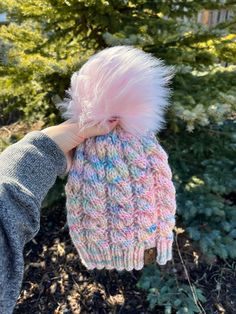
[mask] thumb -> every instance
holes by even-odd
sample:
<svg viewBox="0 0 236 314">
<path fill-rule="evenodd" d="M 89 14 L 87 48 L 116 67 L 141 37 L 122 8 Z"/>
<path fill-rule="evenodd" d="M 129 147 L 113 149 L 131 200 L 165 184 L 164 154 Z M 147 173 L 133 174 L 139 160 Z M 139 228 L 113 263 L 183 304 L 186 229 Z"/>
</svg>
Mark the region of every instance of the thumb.
<svg viewBox="0 0 236 314">
<path fill-rule="evenodd" d="M 97 123 L 96 125 L 88 127 L 81 133 L 87 138 L 94 136 L 104 135 L 108 133 L 114 128 L 118 125 L 119 122 L 120 121 L 112 119 L 114 120 L 110 120 L 105 124 Z"/>
</svg>

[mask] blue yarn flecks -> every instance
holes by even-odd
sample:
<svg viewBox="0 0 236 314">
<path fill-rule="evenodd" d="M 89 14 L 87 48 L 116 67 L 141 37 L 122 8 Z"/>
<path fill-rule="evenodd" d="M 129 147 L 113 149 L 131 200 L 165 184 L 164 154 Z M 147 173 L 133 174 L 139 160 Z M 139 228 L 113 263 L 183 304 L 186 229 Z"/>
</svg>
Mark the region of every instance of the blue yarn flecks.
<svg viewBox="0 0 236 314">
<path fill-rule="evenodd" d="M 128 247 L 130 247 L 131 246 L 133 241 L 131 240 L 127 240 L 123 242 L 123 246 Z"/>
<path fill-rule="evenodd" d="M 124 140 L 121 142 L 121 146 L 124 147 L 129 147 L 130 146 L 130 142 L 126 140 Z"/>
<path fill-rule="evenodd" d="M 70 171 L 70 176 L 71 176 L 77 179 L 78 178 L 79 178 L 82 173 L 82 169 L 81 171 L 76 170 L 72 168 Z"/>
<path fill-rule="evenodd" d="M 134 192 L 138 195 L 141 195 L 144 191 L 144 189 L 145 191 L 144 186 L 140 185 L 139 186 L 137 185 L 133 187 Z"/>
<path fill-rule="evenodd" d="M 113 144 L 115 144 L 118 139 L 118 138 L 117 134 L 113 133 L 111 133 L 111 139 Z"/>
<path fill-rule="evenodd" d="M 109 180 L 109 184 L 118 184 L 124 180 L 119 176 L 116 177 Z"/>
<path fill-rule="evenodd" d="M 82 150 L 78 149 L 77 149 L 75 153 L 75 157 L 74 155 L 75 159 L 79 159 L 83 160 L 84 158 L 84 152 Z"/>
<path fill-rule="evenodd" d="M 89 177 L 88 176 L 88 181 L 90 181 L 94 183 L 100 182 L 99 181 L 97 174 L 95 174 L 93 175 Z"/>
<path fill-rule="evenodd" d="M 174 235 L 172 231 L 171 233 L 168 237 L 167 235 L 167 239 L 172 240 L 174 239 Z"/>
<path fill-rule="evenodd" d="M 139 202 L 140 207 L 139 205 L 141 211 L 144 211 L 150 207 L 150 206 L 149 202 L 145 199 L 140 199 Z"/>
<path fill-rule="evenodd" d="M 108 136 L 109 138 L 109 132 L 108 134 L 96 136 L 96 142 L 100 142 L 107 141 Z"/>
<path fill-rule="evenodd" d="M 141 177 L 143 175 L 144 171 L 145 170 L 135 167 L 131 166 L 130 168 L 130 172 L 131 171 L 133 176 L 137 177 Z"/>
<path fill-rule="evenodd" d="M 99 159 L 96 155 L 90 155 L 89 158 L 92 164 L 96 165 L 101 163 Z"/>
<path fill-rule="evenodd" d="M 155 230 L 156 232 L 157 226 L 158 225 L 154 224 L 152 225 L 148 228 L 147 229 L 147 230 L 149 233 L 153 233 Z"/>
<path fill-rule="evenodd" d="M 104 168 L 104 164 L 103 166 L 102 162 L 96 162 L 98 163 L 94 163 L 93 166 L 96 170 L 99 170 Z"/>
<path fill-rule="evenodd" d="M 111 204 L 108 209 L 110 212 L 115 213 L 119 213 L 121 209 L 121 206 L 118 204 Z"/>
</svg>

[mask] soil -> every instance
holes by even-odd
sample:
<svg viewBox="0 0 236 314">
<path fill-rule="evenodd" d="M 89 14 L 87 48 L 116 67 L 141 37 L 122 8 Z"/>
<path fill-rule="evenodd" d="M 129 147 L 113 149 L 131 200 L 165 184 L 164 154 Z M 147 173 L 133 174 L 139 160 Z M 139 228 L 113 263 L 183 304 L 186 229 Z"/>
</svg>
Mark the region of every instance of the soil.
<svg viewBox="0 0 236 314">
<path fill-rule="evenodd" d="M 143 271 L 133 271 L 97 270 L 89 271 L 81 264 L 78 254 L 71 241 L 66 221 L 65 201 L 49 209 L 43 209 L 41 213 L 41 228 L 36 237 L 25 246 L 24 254 L 25 258 L 25 273 L 21 292 L 13 314 L 43 313 L 47 314 L 78 313 L 92 313 L 97 314 L 110 313 L 134 314 L 149 313 L 164 313 L 163 307 L 157 307 L 152 311 L 148 309 L 148 303 L 146 299 L 146 292 L 138 289 L 136 285 Z M 196 252 L 185 237 L 184 233 L 180 233 L 177 246 L 174 242 L 173 251 L 174 256 L 172 261 L 163 266 L 158 266 L 164 271 L 174 271 L 180 280 L 187 280 L 188 275 L 192 284 L 202 289 L 208 301 L 202 305 L 206 314 L 231 314 L 236 313 L 236 262 L 217 260 L 211 265 L 206 264 L 200 255 L 196 259 Z"/>
</svg>

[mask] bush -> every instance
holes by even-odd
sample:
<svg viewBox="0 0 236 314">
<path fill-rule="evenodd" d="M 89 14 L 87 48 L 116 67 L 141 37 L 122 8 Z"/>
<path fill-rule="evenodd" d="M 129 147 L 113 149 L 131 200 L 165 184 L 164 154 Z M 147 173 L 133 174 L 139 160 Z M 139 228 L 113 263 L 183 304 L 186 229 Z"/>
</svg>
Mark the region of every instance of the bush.
<svg viewBox="0 0 236 314">
<path fill-rule="evenodd" d="M 164 1 L 125 0 L 37 1 L 4 0 L 0 2 L 0 9 L 7 12 L 10 23 L 0 28 L 1 43 L 4 47 L 0 69 L 0 101 L 4 116 L 13 110 L 17 110 L 23 118 L 32 121 L 41 119 L 50 125 L 61 120 L 54 103 L 64 97 L 72 72 L 76 70 L 97 50 L 120 44 L 133 45 L 164 59 L 167 64 L 175 65 L 177 72 L 172 85 L 173 93 L 171 101 L 172 105 L 167 114 L 167 129 L 157 136 L 169 154 L 169 158 L 177 191 L 177 224 L 181 226 L 206 258 L 207 262 L 211 262 L 217 258 L 236 258 L 236 208 L 235 204 L 236 178 L 235 154 L 236 148 L 236 125 L 235 121 L 236 91 L 235 61 L 236 56 L 235 27 L 235 13 L 232 19 L 210 28 L 197 22 L 196 14 L 203 9 L 227 9 L 235 11 L 235 7 L 228 1 L 182 1 L 177 4 Z M 193 312 L 197 310 L 192 302 L 188 288 L 184 283 L 178 291 L 171 277 L 165 278 L 165 284 L 161 289 L 160 272 L 154 266 L 152 275 L 145 270 L 139 286 L 148 290 L 150 305 L 170 303 L 165 305 L 178 309 L 179 313 L 184 313 L 186 305 Z M 168 300 L 166 293 L 180 294 L 178 298 Z M 195 289 L 199 299 L 204 300 L 200 290 Z M 228 67 L 222 66 L 227 61 Z"/>
<path fill-rule="evenodd" d="M 176 314 L 183 314 L 187 313 L 190 314 L 199 313 L 199 309 L 198 302 L 206 302 L 206 298 L 205 298 L 201 289 L 197 288 L 193 285 L 191 290 L 190 286 L 184 283 L 178 282 L 177 276 L 173 274 L 163 273 L 154 265 L 150 265 L 145 268 L 139 281 L 137 285 L 138 287 L 147 291 L 148 292 L 147 299 L 149 302 L 149 306 L 152 311 L 156 305 L 163 306 L 166 314 L 171 314 L 172 310 L 176 310 Z M 193 298 L 193 292 L 195 296 L 195 301 Z"/>
</svg>

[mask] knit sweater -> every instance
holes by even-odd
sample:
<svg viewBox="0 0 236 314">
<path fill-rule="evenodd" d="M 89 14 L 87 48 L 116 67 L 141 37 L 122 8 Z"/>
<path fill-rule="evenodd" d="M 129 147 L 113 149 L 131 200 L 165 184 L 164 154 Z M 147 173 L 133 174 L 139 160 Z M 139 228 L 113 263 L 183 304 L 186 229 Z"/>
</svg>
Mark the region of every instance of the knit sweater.
<svg viewBox="0 0 236 314">
<path fill-rule="evenodd" d="M 24 271 L 24 266 L 23 251 L 25 244 L 31 240 L 38 233 L 40 226 L 40 207 L 42 202 L 48 191 L 55 182 L 57 176 L 65 174 L 66 168 L 66 159 L 64 153 L 54 141 L 41 131 L 34 131 L 29 133 L 22 139 L 4 150 L 0 156 L 0 314 L 11 314 L 14 308 L 21 289 Z"/>
</svg>

